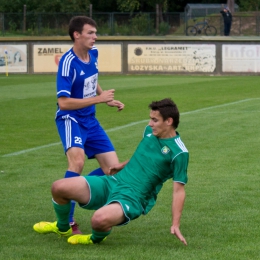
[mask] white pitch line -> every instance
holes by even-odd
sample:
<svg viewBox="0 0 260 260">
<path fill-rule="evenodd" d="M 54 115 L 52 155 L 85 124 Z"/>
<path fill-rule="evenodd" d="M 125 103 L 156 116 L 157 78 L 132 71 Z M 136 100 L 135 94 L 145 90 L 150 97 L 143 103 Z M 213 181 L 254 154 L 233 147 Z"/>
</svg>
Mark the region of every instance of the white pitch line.
<svg viewBox="0 0 260 260">
<path fill-rule="evenodd" d="M 62 143 L 60 142 L 56 142 L 58 143 L 54 143 L 46 145 L 40 146 L 33 148 L 28 149 L 19 151 L 17 152 L 12 153 L 3 155 L 2 157 L 9 157 L 18 155 L 23 154 L 29 152 L 35 151 L 43 148 L 47 148 L 53 146 L 55 146 Z"/>
<path fill-rule="evenodd" d="M 224 104 L 208 107 L 195 110 L 181 113 L 181 115 L 186 115 L 203 111 L 212 109 L 217 108 L 228 106 L 241 103 L 260 99 L 260 98 L 252 98 L 250 99 L 246 99 Z M 54 146 L 61 144 L 61 142 L 56 142 L 58 143 L 54 143 L 36 147 L 34 148 L 23 150 L 16 152 L 8 154 L 3 155 L 2 157 L 8 157 L 15 156 L 26 153 Z M 142 123 L 149 122 L 149 119 L 145 119 L 147 120 L 143 120 L 135 122 L 134 122 L 121 126 L 113 128 L 106 130 L 106 132 L 113 132 L 119 130 L 136 125 Z"/>
</svg>

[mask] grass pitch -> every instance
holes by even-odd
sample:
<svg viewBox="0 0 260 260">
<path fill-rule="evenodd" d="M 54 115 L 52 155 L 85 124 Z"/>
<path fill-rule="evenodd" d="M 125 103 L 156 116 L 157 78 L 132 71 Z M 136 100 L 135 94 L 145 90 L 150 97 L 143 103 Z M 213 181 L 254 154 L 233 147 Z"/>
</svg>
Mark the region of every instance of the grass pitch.
<svg viewBox="0 0 260 260">
<path fill-rule="evenodd" d="M 97 116 L 113 142 L 121 161 L 129 159 L 141 139 L 143 130 L 149 119 L 148 103 L 170 96 L 177 104 L 181 113 L 181 122 L 178 130 L 190 153 L 189 180 L 186 189 L 187 196 L 181 223 L 181 230 L 188 243 L 186 248 L 170 233 L 171 215 L 172 181 L 167 181 L 160 194 L 156 205 L 147 216 L 143 216 L 124 227 L 115 227 L 106 241 L 100 245 L 88 246 L 79 245 L 75 246 L 69 245 L 64 238 L 59 239 L 54 234 L 42 235 L 35 233 L 32 228 L 33 224 L 42 220 L 55 221 L 55 214 L 52 208 L 50 188 L 52 182 L 63 177 L 67 164 L 55 125 L 54 118 L 56 110 L 56 91 L 54 75 L 11 75 L 7 77 L 0 75 L 1 122 L 0 127 L 0 194 L 1 208 L 0 215 L 1 225 L 0 248 L 1 259 L 49 259 L 172 259 L 200 260 L 213 259 L 259 259 L 260 237 L 259 198 L 260 166 L 259 162 L 260 90 L 258 77 L 254 76 L 243 77 L 173 76 L 168 75 L 128 76 L 100 76 L 100 83 L 103 89 L 116 88 L 115 97 L 126 104 L 125 109 L 119 113 L 115 109 L 102 104 L 97 106 Z M 93 212 L 77 208 L 75 215 L 81 229 L 85 234 L 91 232 L 90 219 Z M 86 160 L 84 174 L 98 166 L 96 160 Z"/>
</svg>

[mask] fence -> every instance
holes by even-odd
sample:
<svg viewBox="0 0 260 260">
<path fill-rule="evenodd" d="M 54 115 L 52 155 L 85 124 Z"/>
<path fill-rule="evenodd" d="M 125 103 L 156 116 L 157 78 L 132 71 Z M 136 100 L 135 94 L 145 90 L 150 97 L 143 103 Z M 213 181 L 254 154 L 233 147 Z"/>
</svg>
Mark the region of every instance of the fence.
<svg viewBox="0 0 260 260">
<path fill-rule="evenodd" d="M 156 28 L 156 13 L 92 13 L 92 18 L 98 23 L 98 35 L 147 35 L 173 35 L 177 36 L 186 35 L 186 27 L 195 23 L 192 19 L 185 19 L 185 13 L 163 13 L 163 22 L 160 23 L 158 28 Z M 61 36 L 68 35 L 68 23 L 72 16 L 79 15 L 90 15 L 87 13 L 26 13 L 26 16 L 22 13 L 0 13 L 0 36 Z M 233 21 L 231 31 L 231 36 L 259 36 L 260 32 L 260 14 L 256 13 L 236 13 L 233 17 Z M 217 29 L 217 35 L 223 35 L 223 17 L 219 14 L 213 14 L 206 17 L 197 17 L 197 21 L 201 21 L 206 18 L 209 22 L 209 24 L 215 26 Z"/>
</svg>

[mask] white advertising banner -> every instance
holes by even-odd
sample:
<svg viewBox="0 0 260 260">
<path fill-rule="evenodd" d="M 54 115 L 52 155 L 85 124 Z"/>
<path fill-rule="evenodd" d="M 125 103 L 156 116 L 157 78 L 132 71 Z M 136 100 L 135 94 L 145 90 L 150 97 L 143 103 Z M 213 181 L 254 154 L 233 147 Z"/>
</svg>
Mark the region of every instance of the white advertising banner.
<svg viewBox="0 0 260 260">
<path fill-rule="evenodd" d="M 95 45 L 98 49 L 99 55 L 98 60 L 99 72 L 122 72 L 122 45 L 120 44 L 95 44 Z"/>
<path fill-rule="evenodd" d="M 128 44 L 128 71 L 147 72 L 213 72 L 216 67 L 216 46 L 213 44 Z"/>
<path fill-rule="evenodd" d="M 231 44 L 229 45 L 222 45 L 222 71 L 225 72 L 260 72 L 260 45 L 239 45 Z"/>
<path fill-rule="evenodd" d="M 27 72 L 27 45 L 23 44 L 24 45 L 0 45 L 0 73 L 14 73 Z"/>
<path fill-rule="evenodd" d="M 44 73 L 51 72 L 56 73 L 58 69 L 58 67 L 59 61 L 62 55 L 72 47 L 72 45 L 60 45 L 62 44 L 57 45 L 53 44 L 47 45 L 46 44 L 42 45 L 33 45 L 33 71 L 37 73 Z"/>
<path fill-rule="evenodd" d="M 72 47 L 72 45 L 60 45 L 62 44 L 57 45 L 53 44 L 47 45 L 41 45 L 35 44 L 33 47 L 34 60 L 34 64 L 33 68 L 34 72 L 39 73 L 48 72 L 57 73 L 59 61 L 62 55 Z M 95 44 L 98 50 L 98 62 L 99 72 L 122 72 L 122 49 L 121 44 Z"/>
</svg>

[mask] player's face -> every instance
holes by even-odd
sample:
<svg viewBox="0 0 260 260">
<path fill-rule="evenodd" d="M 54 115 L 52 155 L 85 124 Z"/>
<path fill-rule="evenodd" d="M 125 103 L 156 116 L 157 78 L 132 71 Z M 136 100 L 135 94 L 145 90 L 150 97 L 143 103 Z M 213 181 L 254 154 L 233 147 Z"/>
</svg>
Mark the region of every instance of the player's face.
<svg viewBox="0 0 260 260">
<path fill-rule="evenodd" d="M 80 45 L 85 48 L 90 49 L 92 48 L 97 38 L 96 32 L 97 32 L 96 28 L 88 24 L 85 24 L 81 33 L 81 34 L 76 32 L 76 36 Z"/>
<path fill-rule="evenodd" d="M 150 116 L 149 127 L 150 125 L 153 131 L 153 135 L 154 135 L 160 138 L 167 138 L 171 137 L 172 131 L 173 128 L 171 126 L 169 120 L 165 120 L 165 122 L 159 111 L 155 111 L 151 110 L 150 112 Z"/>
</svg>

